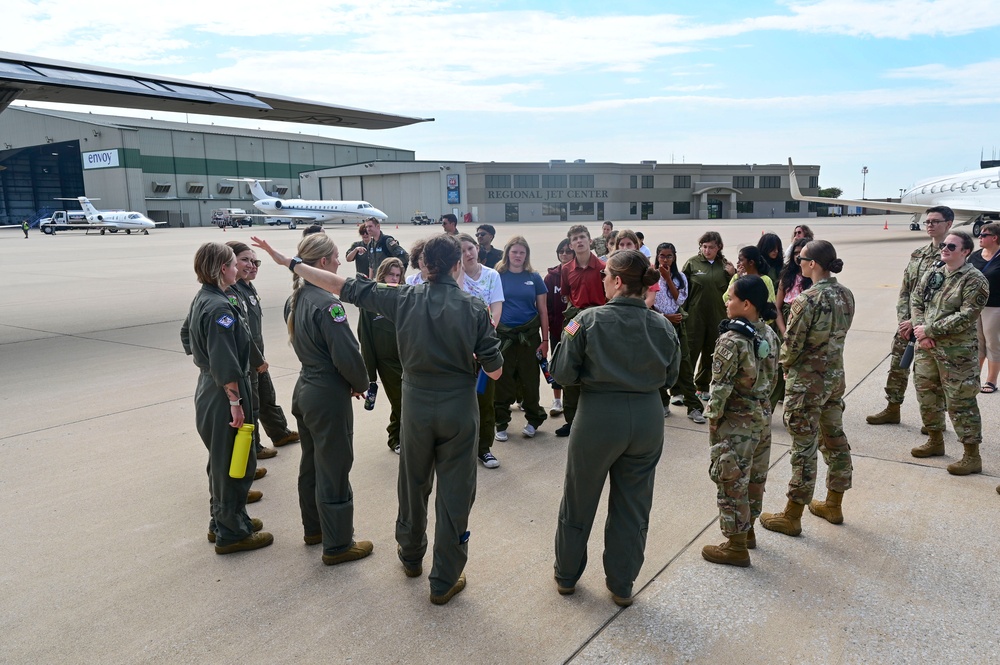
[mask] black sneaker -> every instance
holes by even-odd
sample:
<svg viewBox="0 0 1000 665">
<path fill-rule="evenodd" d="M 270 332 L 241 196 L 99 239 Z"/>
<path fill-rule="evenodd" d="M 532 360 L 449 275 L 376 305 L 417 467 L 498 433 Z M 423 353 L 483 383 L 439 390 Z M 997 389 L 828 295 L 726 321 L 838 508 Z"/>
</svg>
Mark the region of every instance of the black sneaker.
<svg viewBox="0 0 1000 665">
<path fill-rule="evenodd" d="M 571 423 L 567 423 L 555 430 L 555 435 L 558 437 L 567 437 L 570 435 L 571 427 Z"/>
<path fill-rule="evenodd" d="M 499 461 L 491 452 L 487 452 L 480 455 L 478 455 L 478 459 L 482 462 L 485 467 L 491 469 L 497 468 L 501 465 Z"/>
</svg>

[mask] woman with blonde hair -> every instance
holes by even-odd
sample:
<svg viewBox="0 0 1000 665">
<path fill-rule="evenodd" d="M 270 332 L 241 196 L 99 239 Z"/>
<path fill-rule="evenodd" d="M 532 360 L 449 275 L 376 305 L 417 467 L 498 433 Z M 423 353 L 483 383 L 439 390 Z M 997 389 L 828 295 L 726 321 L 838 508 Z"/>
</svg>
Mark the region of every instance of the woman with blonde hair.
<svg viewBox="0 0 1000 665">
<path fill-rule="evenodd" d="M 353 494 L 349 479 L 353 461 L 353 412 L 351 397 L 359 398 L 368 387 L 368 374 L 355 338 L 347 321 L 346 311 L 340 300 L 327 291 L 293 276 L 293 291 L 286 304 L 286 318 L 291 345 L 302 365 L 293 393 L 292 412 L 297 421 L 302 453 L 298 483 L 299 502 L 304 530 L 304 541 L 308 544 L 323 544 L 322 562 L 327 565 L 334 565 L 366 557 L 374 550 L 371 541 L 354 541 L 353 512 Z M 298 244 L 298 255 L 304 264 L 335 274 L 340 264 L 337 247 L 326 233 L 307 236 Z"/>
<path fill-rule="evenodd" d="M 371 383 L 375 382 L 376 372 L 381 379 L 383 391 L 391 404 L 390 420 L 387 428 L 389 449 L 400 455 L 400 416 L 402 381 L 402 367 L 399 354 L 395 325 L 381 313 L 363 310 L 359 314 L 358 335 L 361 346 L 361 350 Z M 402 276 L 405 270 L 403 263 L 399 258 L 391 257 L 383 261 L 376 272 L 375 282 L 396 286 L 402 283 Z"/>
</svg>

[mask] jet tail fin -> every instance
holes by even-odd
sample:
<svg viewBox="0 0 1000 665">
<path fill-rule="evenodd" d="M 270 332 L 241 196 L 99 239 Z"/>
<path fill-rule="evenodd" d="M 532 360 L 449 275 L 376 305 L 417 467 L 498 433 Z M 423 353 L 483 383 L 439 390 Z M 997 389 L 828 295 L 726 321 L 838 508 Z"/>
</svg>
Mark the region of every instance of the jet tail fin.
<svg viewBox="0 0 1000 665">
<path fill-rule="evenodd" d="M 268 195 L 261 185 L 262 182 L 269 182 L 269 180 L 261 180 L 250 178 L 229 178 L 228 180 L 236 182 L 245 182 L 250 183 L 250 189 L 255 201 L 260 201 L 260 200 L 273 197 Z"/>
<path fill-rule="evenodd" d="M 98 210 L 94 207 L 90 200 L 86 197 L 81 196 L 77 198 L 80 204 L 83 211 L 89 215 L 94 214 L 98 214 Z"/>
</svg>

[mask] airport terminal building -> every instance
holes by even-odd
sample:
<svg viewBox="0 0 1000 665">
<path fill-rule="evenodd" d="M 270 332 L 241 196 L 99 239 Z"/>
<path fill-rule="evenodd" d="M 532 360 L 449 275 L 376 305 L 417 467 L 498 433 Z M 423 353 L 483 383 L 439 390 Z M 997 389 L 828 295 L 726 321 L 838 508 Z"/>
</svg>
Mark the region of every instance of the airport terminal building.
<svg viewBox="0 0 1000 665">
<path fill-rule="evenodd" d="M 712 165 L 684 163 L 661 164 L 654 161 L 629 164 L 555 160 L 538 163 L 413 161 L 374 161 L 301 174 L 301 190 L 306 198 L 363 198 L 387 213 L 391 220 L 408 220 L 419 211 L 435 219 L 442 213 L 470 214 L 476 222 L 546 222 L 584 223 L 605 221 L 720 219 L 796 217 L 816 215 L 810 205 L 791 199 L 787 164 Z M 795 165 L 800 189 L 807 195 L 818 195 L 820 166 Z"/>
<path fill-rule="evenodd" d="M 101 200 L 96 208 L 134 210 L 172 226 L 210 225 L 213 208 L 253 208 L 247 184 L 226 179 L 246 177 L 271 180 L 265 187 L 279 197 L 299 197 L 300 173 L 372 160 L 403 162 L 414 159 L 413 151 L 296 133 L 254 130 L 216 125 L 196 124 L 10 106 L 0 116 L 0 224 L 18 224 L 45 209 L 78 208 L 77 202 L 61 202 L 54 199 L 84 196 Z"/>
<path fill-rule="evenodd" d="M 786 164 L 715 165 L 646 161 L 632 164 L 577 161 L 515 162 L 416 161 L 414 151 L 303 134 L 10 106 L 0 115 L 0 224 L 17 224 L 46 210 L 78 207 L 74 201 L 66 205 L 54 199 L 84 196 L 99 200 L 97 208 L 133 210 L 175 227 L 209 225 L 215 208 L 253 209 L 249 187 L 230 178 L 268 179 L 265 189 L 276 197 L 337 200 L 365 200 L 388 214 L 390 223 L 408 223 L 418 212 L 435 220 L 446 211 L 480 222 L 533 222 L 592 223 L 607 220 L 622 221 L 801 217 L 815 214 L 809 205 L 791 199 Z M 796 165 L 799 185 L 805 195 L 818 195 L 820 166 Z"/>
</svg>

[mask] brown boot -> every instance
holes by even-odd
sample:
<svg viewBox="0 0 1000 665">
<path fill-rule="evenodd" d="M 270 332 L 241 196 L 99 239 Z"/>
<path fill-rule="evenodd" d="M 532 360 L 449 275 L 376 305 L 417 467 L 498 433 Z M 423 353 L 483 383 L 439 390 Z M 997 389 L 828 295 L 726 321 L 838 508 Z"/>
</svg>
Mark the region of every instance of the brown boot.
<svg viewBox="0 0 1000 665">
<path fill-rule="evenodd" d="M 867 423 L 872 425 L 891 424 L 900 424 L 900 405 L 892 402 L 888 402 L 885 408 L 880 412 L 876 414 L 867 416 L 866 419 Z"/>
<path fill-rule="evenodd" d="M 755 531 L 752 525 L 747 534 L 746 545 L 748 550 L 751 549 L 756 549 L 756 542 Z"/>
<path fill-rule="evenodd" d="M 928 440 L 922 445 L 911 450 L 911 456 L 919 458 L 924 458 L 936 456 L 943 456 L 945 453 L 942 431 L 928 431 Z"/>
<path fill-rule="evenodd" d="M 824 503 L 814 500 L 808 506 L 811 513 L 825 519 L 832 524 L 843 524 L 843 515 L 841 505 L 844 493 L 828 490 L 827 497 Z"/>
<path fill-rule="evenodd" d="M 747 545 L 747 533 L 739 533 L 729 536 L 727 542 L 720 545 L 708 545 L 702 548 L 702 557 L 712 563 L 744 567 L 749 567 L 751 563 Z"/>
<path fill-rule="evenodd" d="M 926 436 L 929 432 L 926 427 L 927 426 L 921 426 L 920 431 L 921 434 Z"/>
<path fill-rule="evenodd" d="M 326 565 L 331 566 L 364 558 L 370 555 L 373 550 L 373 545 L 371 541 L 357 541 L 347 550 L 335 555 L 322 555 L 322 562 Z"/>
<path fill-rule="evenodd" d="M 981 473 L 982 467 L 978 444 L 964 444 L 964 455 L 959 461 L 947 466 L 947 470 L 950 474 L 962 476 L 977 473 Z"/>
<path fill-rule="evenodd" d="M 785 509 L 781 512 L 772 514 L 770 513 L 762 513 L 759 518 L 761 523 L 766 529 L 792 536 L 799 536 L 801 533 L 801 516 L 805 505 L 788 500 Z"/>
</svg>

